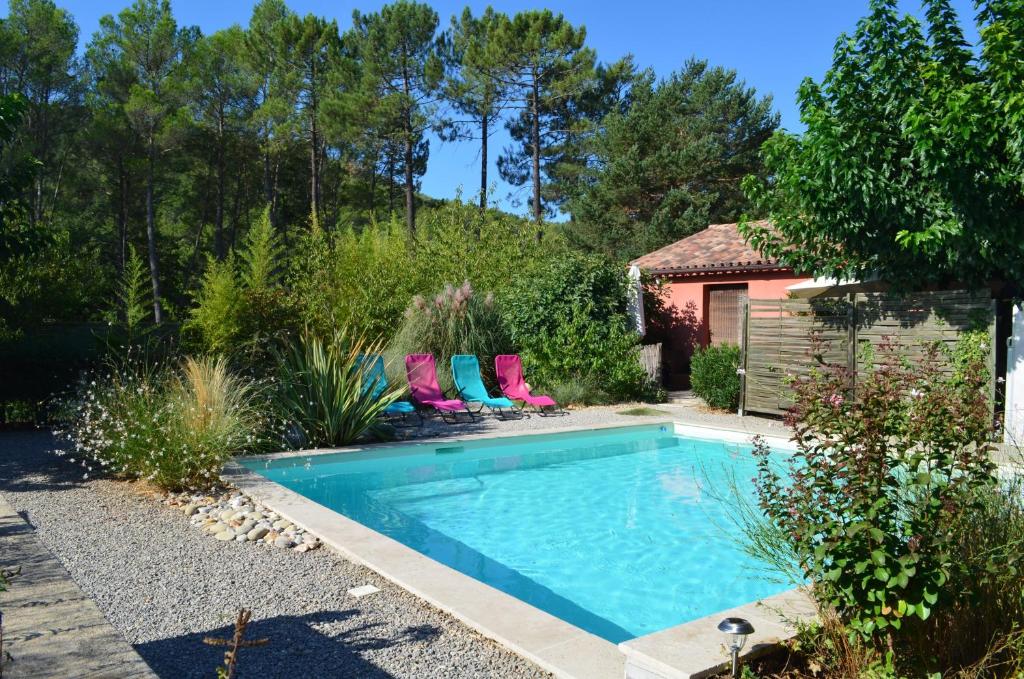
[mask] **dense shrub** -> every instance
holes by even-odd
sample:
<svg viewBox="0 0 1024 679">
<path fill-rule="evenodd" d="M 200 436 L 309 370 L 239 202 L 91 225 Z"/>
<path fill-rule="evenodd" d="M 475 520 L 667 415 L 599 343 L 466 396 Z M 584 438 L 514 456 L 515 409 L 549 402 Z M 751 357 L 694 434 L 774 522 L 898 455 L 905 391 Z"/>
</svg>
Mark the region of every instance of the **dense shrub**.
<svg viewBox="0 0 1024 679">
<path fill-rule="evenodd" d="M 242 362 L 247 366 L 266 363 L 270 344 L 280 337 L 294 332 L 301 324 L 294 300 L 282 284 L 281 260 L 282 248 L 265 211 L 248 232 L 242 248 L 222 261 L 210 260 L 183 330 L 187 346 L 209 353 L 244 354 Z"/>
<path fill-rule="evenodd" d="M 610 400 L 646 399 L 655 401 L 663 396 L 651 383 L 639 360 L 640 337 L 632 328 L 626 312 L 627 280 L 625 269 L 604 257 L 565 253 L 534 264 L 519 274 L 501 301 L 502 312 L 513 343 L 523 355 L 528 381 L 546 389 L 557 389 L 564 383 L 597 385 L 588 400 L 600 400 L 605 393 Z"/>
<path fill-rule="evenodd" d="M 1024 624 L 1024 576 L 1017 562 L 1024 537 L 1024 511 L 1019 480 L 1001 486 L 991 459 L 992 416 L 986 355 L 988 341 L 969 333 L 954 356 L 944 356 L 936 346 L 926 347 L 924 360 L 907 361 L 896 346 L 884 347 L 867 363 L 875 367 L 855 380 L 846 367 L 825 365 L 794 381 L 796 404 L 788 418 L 798 448 L 784 473 L 770 460 L 765 445 L 759 443 L 758 493 L 771 530 L 787 543 L 804 577 L 814 585 L 812 593 L 825 614 L 835 616 L 857 653 L 844 655 L 918 677 L 933 671 L 943 673 L 997 660 L 1020 664 L 1021 634 Z"/>
<path fill-rule="evenodd" d="M 738 407 L 740 392 L 740 378 L 737 372 L 740 360 L 740 349 L 737 345 L 724 344 L 695 349 L 691 361 L 691 384 L 694 394 L 703 400 L 709 407 L 730 410 L 734 410 Z"/>
<path fill-rule="evenodd" d="M 361 360 L 363 356 L 380 353 L 380 343 L 367 343 L 338 330 L 326 342 L 308 332 L 275 353 L 279 362 L 279 393 L 280 405 L 289 427 L 289 437 L 299 439 L 292 442 L 302 446 L 336 446 L 348 444 L 363 436 L 385 436 L 387 429 L 379 422 L 384 409 L 399 397 L 401 391 L 391 388 L 378 393 L 367 384 Z"/>
<path fill-rule="evenodd" d="M 230 373 L 223 359 L 188 359 L 176 368 L 150 365 L 147 361 L 131 359 L 113 364 L 84 383 L 73 404 L 68 423 L 61 433 L 73 445 L 68 455 L 85 468 L 85 475 L 107 473 L 127 478 L 148 480 L 165 489 L 204 488 L 216 483 L 223 465 L 232 455 L 258 449 L 264 444 L 271 425 L 257 385 Z"/>
<path fill-rule="evenodd" d="M 415 353 L 432 353 L 437 361 L 439 384 L 448 392 L 453 386 L 450 368 L 450 357 L 457 354 L 470 354 L 478 356 L 485 381 L 493 383 L 494 356 L 510 351 L 511 345 L 500 314 L 492 294 L 481 295 L 475 292 L 467 280 L 461 287 L 455 288 L 449 284 L 439 293 L 431 298 L 415 297 L 405 313 L 402 325 L 389 349 L 390 365 L 400 370 L 405 355 Z"/>
<path fill-rule="evenodd" d="M 509 272 L 522 269 L 562 248 L 557 239 L 547 239 L 542 246 L 536 240 L 536 227 L 525 220 L 497 211 L 480 211 L 477 207 L 452 200 L 443 206 L 419 211 L 414 237 L 398 219 L 359 230 L 345 229 L 330 233 L 313 231 L 300 243 L 288 277 L 288 285 L 307 326 L 327 335 L 337 327 L 346 327 L 363 337 L 390 340 L 402 321 L 403 314 L 413 296 L 433 294 L 446 283 L 469 280 L 481 289 L 499 292 L 509 285 Z"/>
</svg>

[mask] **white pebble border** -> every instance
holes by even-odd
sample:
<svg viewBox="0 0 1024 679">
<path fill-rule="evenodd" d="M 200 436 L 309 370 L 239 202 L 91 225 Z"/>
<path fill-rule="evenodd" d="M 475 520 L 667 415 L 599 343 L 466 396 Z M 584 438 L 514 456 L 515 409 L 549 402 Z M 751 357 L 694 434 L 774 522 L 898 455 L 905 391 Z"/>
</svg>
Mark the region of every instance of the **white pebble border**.
<svg viewBox="0 0 1024 679">
<path fill-rule="evenodd" d="M 164 504 L 177 509 L 189 517 L 191 526 L 221 541 L 247 542 L 260 546 L 267 546 L 302 553 L 318 549 L 322 545 L 317 537 L 278 515 L 238 490 L 231 490 L 215 495 L 207 495 L 188 493 L 169 493 L 163 500 Z"/>
</svg>

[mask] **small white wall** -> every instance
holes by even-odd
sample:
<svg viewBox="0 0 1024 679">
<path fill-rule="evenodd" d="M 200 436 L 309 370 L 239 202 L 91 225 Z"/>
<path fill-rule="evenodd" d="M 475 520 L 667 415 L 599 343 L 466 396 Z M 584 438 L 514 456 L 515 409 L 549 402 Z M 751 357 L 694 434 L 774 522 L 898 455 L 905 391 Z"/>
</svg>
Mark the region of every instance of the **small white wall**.
<svg viewBox="0 0 1024 679">
<path fill-rule="evenodd" d="M 1024 445 L 1024 312 L 1019 304 L 1013 308 L 1012 327 L 1007 349 L 1006 405 L 1005 406 L 1005 443 Z"/>
</svg>

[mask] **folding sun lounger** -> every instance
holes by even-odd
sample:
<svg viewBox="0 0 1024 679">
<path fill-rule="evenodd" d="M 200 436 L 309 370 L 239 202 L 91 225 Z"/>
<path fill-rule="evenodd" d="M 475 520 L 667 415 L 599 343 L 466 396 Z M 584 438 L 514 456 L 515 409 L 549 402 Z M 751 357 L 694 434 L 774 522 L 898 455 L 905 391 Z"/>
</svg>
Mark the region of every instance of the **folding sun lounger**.
<svg viewBox="0 0 1024 679">
<path fill-rule="evenodd" d="M 495 367 L 497 379 L 504 395 L 511 399 L 521 401 L 534 407 L 541 415 L 560 414 L 566 414 L 550 396 L 544 395 L 532 395 L 524 380 L 521 360 L 518 355 L 497 355 L 495 359 Z"/>
<path fill-rule="evenodd" d="M 384 369 L 383 357 L 379 355 L 364 355 L 359 358 L 359 363 L 366 381 L 363 387 L 364 392 L 373 389 L 373 397 L 378 397 L 389 386 Z M 389 419 L 399 419 L 405 422 L 410 415 L 415 415 L 418 419 L 418 424 L 422 425 L 423 419 L 412 403 L 405 401 L 396 401 L 386 407 L 384 411 L 384 416 Z"/>
<path fill-rule="evenodd" d="M 472 421 L 475 417 L 464 401 L 457 399 L 446 399 L 438 383 L 434 358 L 431 354 L 412 354 L 406 356 L 406 366 L 408 379 L 413 400 L 417 403 L 432 409 L 446 421 L 452 423 L 457 421 L 460 413 L 468 414 Z"/>
<path fill-rule="evenodd" d="M 478 358 L 474 355 L 456 355 L 451 358 L 452 377 L 460 398 L 470 404 L 476 403 L 480 404 L 476 412 L 480 412 L 485 407 L 502 419 L 522 416 L 522 412 L 508 397 L 492 397 L 487 390 L 482 380 Z"/>
</svg>

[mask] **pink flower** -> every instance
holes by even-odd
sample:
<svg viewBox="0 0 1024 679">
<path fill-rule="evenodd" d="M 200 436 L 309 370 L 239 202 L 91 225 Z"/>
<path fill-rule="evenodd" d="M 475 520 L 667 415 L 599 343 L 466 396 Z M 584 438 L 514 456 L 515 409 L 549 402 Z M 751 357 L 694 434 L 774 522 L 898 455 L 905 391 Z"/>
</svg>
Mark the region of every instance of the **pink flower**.
<svg viewBox="0 0 1024 679">
<path fill-rule="evenodd" d="M 837 393 L 834 393 L 824 398 L 825 403 L 835 409 L 841 407 L 845 400 L 843 396 Z"/>
</svg>

